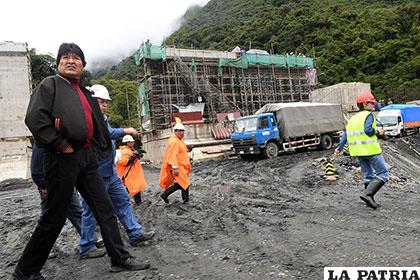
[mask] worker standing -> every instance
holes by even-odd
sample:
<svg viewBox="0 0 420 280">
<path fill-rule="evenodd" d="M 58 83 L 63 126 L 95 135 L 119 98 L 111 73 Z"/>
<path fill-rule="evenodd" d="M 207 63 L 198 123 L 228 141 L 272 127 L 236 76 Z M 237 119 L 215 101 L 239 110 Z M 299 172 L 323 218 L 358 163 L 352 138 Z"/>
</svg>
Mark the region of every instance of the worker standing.
<svg viewBox="0 0 420 280">
<path fill-rule="evenodd" d="M 190 185 L 189 178 L 191 170 L 191 166 L 187 147 L 183 140 L 184 134 L 184 125 L 181 123 L 176 123 L 174 127 L 174 135 L 170 136 L 166 148 L 163 158 L 163 161 L 160 176 L 160 185 L 165 191 L 161 194 L 161 198 L 167 203 L 169 203 L 168 196 L 177 190 L 181 190 L 183 202 L 186 203 L 189 201 L 189 187 Z"/>
<path fill-rule="evenodd" d="M 128 191 L 130 195 L 134 197 L 135 202 L 138 206 L 142 201 L 141 192 L 145 190 L 147 184 L 141 164 L 139 160 L 141 155 L 138 151 L 134 149 L 135 143 L 134 138 L 130 135 L 125 135 L 121 141 L 126 144 L 119 147 L 121 152 L 121 156 L 116 165 L 117 171 Z"/>
<path fill-rule="evenodd" d="M 359 113 L 351 117 L 347 125 L 346 130 L 340 141 L 339 146 L 336 150 L 337 155 L 343 150 L 344 145 L 348 142 L 350 155 L 358 158 L 364 179 L 365 190 L 360 197 L 368 206 L 375 209 L 380 206 L 374 199 L 375 195 L 389 179 L 388 172 L 388 168 L 383 157 L 381 148 L 378 142 L 377 136 L 385 135 L 383 129 L 377 128 L 376 119 L 372 113 L 376 101 L 373 95 L 369 92 L 365 92 L 357 97 L 357 106 L 361 109 Z"/>
</svg>

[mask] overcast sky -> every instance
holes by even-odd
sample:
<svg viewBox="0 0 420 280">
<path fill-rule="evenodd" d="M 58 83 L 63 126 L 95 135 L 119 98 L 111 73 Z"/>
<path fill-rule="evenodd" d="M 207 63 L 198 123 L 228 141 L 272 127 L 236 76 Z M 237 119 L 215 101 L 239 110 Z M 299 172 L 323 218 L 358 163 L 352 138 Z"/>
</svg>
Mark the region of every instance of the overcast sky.
<svg viewBox="0 0 420 280">
<path fill-rule="evenodd" d="M 203 6 L 210 0 L 124 0 L 116 1 L 104 0 L 100 1 L 78 0 L 67 1 L 55 0 L 4 0 L 1 5 L 0 28 L 0 41 L 6 41 L 27 42 L 30 48 L 35 48 L 42 53 L 50 53 L 55 56 L 61 42 L 75 42 L 81 47 L 85 54 L 86 60 L 89 67 L 89 61 L 93 62 L 111 57 L 123 58 L 129 53 L 138 48 L 141 42 L 149 38 L 153 44 L 160 44 L 165 36 L 170 35 L 175 28 L 181 17 L 190 6 L 197 4 Z"/>
</svg>

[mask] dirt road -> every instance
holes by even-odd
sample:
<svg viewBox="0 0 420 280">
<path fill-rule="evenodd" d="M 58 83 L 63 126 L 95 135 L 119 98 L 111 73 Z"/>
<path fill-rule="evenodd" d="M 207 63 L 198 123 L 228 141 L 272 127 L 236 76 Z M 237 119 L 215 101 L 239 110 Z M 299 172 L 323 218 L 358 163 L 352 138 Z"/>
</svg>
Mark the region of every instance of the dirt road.
<svg viewBox="0 0 420 280">
<path fill-rule="evenodd" d="M 362 186 L 360 175 L 350 158 L 341 156 L 334 162 L 340 173 L 337 182 L 327 182 L 322 178 L 323 172 L 319 167 L 319 160 L 329 155 L 333 151 L 313 151 L 280 156 L 274 159 L 255 161 L 244 161 L 236 159 L 198 163 L 193 166 L 192 186 L 190 196 L 191 201 L 187 206 L 181 203 L 180 193 L 173 194 L 167 206 L 159 197 L 160 189 L 157 183 L 160 169 L 148 166 L 144 169 L 149 183 L 149 189 L 144 195 L 145 203 L 135 209 L 143 227 L 157 231 L 156 240 L 138 248 L 128 247 L 134 256 L 151 261 L 152 268 L 146 271 L 114 274 L 108 273 L 109 261 L 107 257 L 94 260 L 79 260 L 76 251 L 78 239 L 73 228 L 67 223 L 57 243 L 59 248 L 58 258 L 49 259 L 43 270 L 48 279 L 315 279 L 322 279 L 324 266 L 419 266 L 420 258 L 420 136 L 385 142 L 383 146 L 385 158 L 390 167 L 391 180 L 376 198 L 383 206 L 376 210 L 368 209 L 358 196 Z M 30 182 L 15 182 L 6 188 L 3 182 L 0 194 L 0 237 L 1 279 L 10 279 L 10 274 L 35 225 L 39 212 L 39 196 Z"/>
</svg>

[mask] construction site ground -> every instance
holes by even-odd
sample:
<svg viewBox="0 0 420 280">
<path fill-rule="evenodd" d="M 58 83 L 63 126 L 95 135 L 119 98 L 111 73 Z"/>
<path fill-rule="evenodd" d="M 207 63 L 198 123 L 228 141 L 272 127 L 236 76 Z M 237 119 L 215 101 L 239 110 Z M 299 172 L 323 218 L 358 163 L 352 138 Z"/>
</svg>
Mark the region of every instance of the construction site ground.
<svg viewBox="0 0 420 280">
<path fill-rule="evenodd" d="M 384 157 L 390 168 L 391 180 L 375 197 L 383 206 L 375 210 L 367 207 L 358 197 L 363 185 L 355 160 L 341 155 L 333 162 L 339 173 L 337 181 L 325 181 L 322 177 L 324 171 L 320 168 L 321 160 L 331 155 L 333 151 L 312 151 L 281 155 L 273 159 L 246 161 L 237 158 L 194 163 L 191 181 L 190 204 L 182 204 L 180 192 L 174 193 L 170 198 L 170 203 L 166 204 L 158 197 L 161 191 L 158 185 L 159 167 L 144 166 L 149 187 L 143 196 L 144 202 L 141 206 L 135 207 L 135 211 L 145 229 L 157 231 L 154 240 L 136 248 L 126 244 L 133 256 L 151 262 L 151 269 L 135 272 L 109 273 L 109 258 L 79 260 L 77 252 L 78 236 L 68 221 L 56 243 L 58 256 L 48 260 L 43 270 L 48 279 L 251 279 L 322 279 L 324 266 L 420 266 L 420 135 L 383 142 Z M 30 181 L 12 180 L 2 182 L 0 186 L 0 239 L 1 279 L 8 279 L 39 217 L 39 194 Z M 121 228 L 123 238 L 127 242 L 126 232 Z"/>
</svg>

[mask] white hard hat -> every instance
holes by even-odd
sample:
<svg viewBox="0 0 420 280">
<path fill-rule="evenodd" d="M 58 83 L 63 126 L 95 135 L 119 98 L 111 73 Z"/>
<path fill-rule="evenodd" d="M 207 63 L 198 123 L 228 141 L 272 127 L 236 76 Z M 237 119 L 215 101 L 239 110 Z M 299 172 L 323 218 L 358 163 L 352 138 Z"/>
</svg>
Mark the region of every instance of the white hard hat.
<svg viewBox="0 0 420 280">
<path fill-rule="evenodd" d="M 173 128 L 175 130 L 184 130 L 184 125 L 181 123 L 176 123 Z"/>
<path fill-rule="evenodd" d="M 125 135 L 122 140 L 123 143 L 129 142 L 133 142 L 135 141 L 133 137 L 130 135 Z"/>
<path fill-rule="evenodd" d="M 109 93 L 105 86 L 99 85 L 100 84 L 96 84 L 91 87 L 90 86 L 90 90 L 94 92 L 93 96 L 91 97 L 98 98 L 106 100 L 111 100 Z"/>
</svg>

